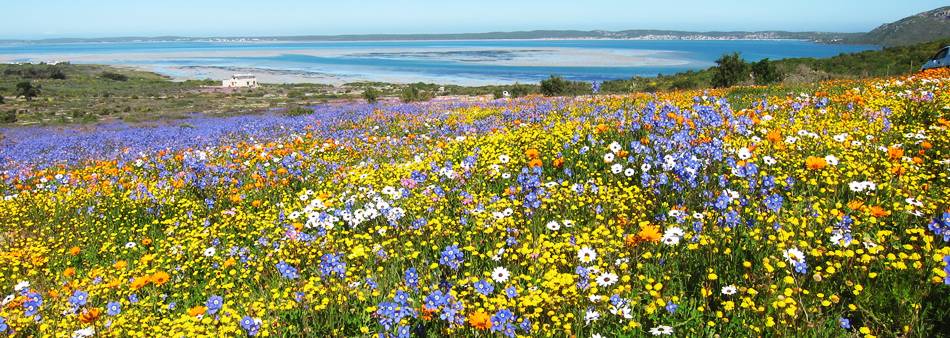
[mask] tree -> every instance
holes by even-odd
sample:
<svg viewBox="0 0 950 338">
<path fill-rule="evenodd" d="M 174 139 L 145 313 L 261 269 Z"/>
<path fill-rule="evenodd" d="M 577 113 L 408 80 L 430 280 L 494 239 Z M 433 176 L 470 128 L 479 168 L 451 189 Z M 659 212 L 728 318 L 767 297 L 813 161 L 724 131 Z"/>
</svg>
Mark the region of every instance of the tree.
<svg viewBox="0 0 950 338">
<path fill-rule="evenodd" d="M 17 122 L 17 115 L 16 110 L 12 110 L 4 112 L 0 115 L 0 123 L 13 123 Z"/>
<path fill-rule="evenodd" d="M 761 85 L 766 85 L 776 83 L 782 81 L 783 77 L 783 74 L 779 72 L 777 68 L 773 62 L 770 62 L 768 58 L 766 58 L 752 64 L 752 72 L 756 84 Z"/>
<path fill-rule="evenodd" d="M 376 103 L 380 94 L 375 88 L 371 87 L 364 91 L 362 95 L 365 100 L 369 103 Z"/>
<path fill-rule="evenodd" d="M 719 88 L 730 87 L 737 84 L 742 81 L 743 77 L 748 75 L 747 70 L 748 66 L 744 60 L 740 57 L 739 53 L 735 52 L 731 54 L 725 54 L 716 61 L 717 66 L 714 68 L 714 72 L 712 80 L 712 86 Z"/>
<path fill-rule="evenodd" d="M 40 86 L 33 86 L 32 82 L 25 81 L 17 83 L 16 88 L 16 97 L 23 97 L 30 101 L 35 97 L 39 96 L 41 88 Z"/>
<path fill-rule="evenodd" d="M 567 81 L 560 77 L 552 75 L 547 79 L 541 81 L 540 85 L 540 89 L 541 93 L 545 96 L 557 96 L 564 95 L 567 91 L 569 85 Z"/>
<path fill-rule="evenodd" d="M 423 84 L 411 84 L 404 88 L 400 96 L 401 100 L 407 103 L 417 101 L 424 101 L 430 98 L 429 94 L 419 89 Z"/>
</svg>

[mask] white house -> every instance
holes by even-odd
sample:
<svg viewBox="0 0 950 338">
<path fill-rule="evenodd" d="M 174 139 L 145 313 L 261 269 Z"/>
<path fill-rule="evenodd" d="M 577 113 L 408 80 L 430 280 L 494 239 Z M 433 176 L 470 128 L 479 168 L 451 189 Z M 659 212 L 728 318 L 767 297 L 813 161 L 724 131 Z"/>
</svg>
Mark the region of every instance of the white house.
<svg viewBox="0 0 950 338">
<path fill-rule="evenodd" d="M 222 80 L 222 87 L 231 88 L 249 87 L 252 88 L 257 87 L 258 83 L 255 75 L 249 74 L 234 74 L 230 79 Z"/>
</svg>

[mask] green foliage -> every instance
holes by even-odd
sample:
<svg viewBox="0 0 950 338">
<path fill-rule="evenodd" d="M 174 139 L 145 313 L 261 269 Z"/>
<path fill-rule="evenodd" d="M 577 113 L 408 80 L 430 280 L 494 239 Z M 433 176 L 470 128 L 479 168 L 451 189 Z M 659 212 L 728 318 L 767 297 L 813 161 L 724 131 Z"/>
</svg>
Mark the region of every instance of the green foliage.
<svg viewBox="0 0 950 338">
<path fill-rule="evenodd" d="M 372 87 L 370 87 L 363 91 L 362 95 L 365 100 L 369 103 L 375 103 L 377 102 L 380 95 L 379 91 Z"/>
<path fill-rule="evenodd" d="M 17 122 L 17 114 L 15 110 L 10 110 L 2 113 L 0 113 L 0 123 L 13 123 Z"/>
<path fill-rule="evenodd" d="M 9 77 L 17 77 L 23 79 L 48 79 L 63 80 L 67 79 L 67 76 L 63 69 L 67 65 L 31 64 L 24 64 L 20 65 L 12 65 L 4 69 L 3 75 Z"/>
<path fill-rule="evenodd" d="M 559 76 L 552 75 L 547 79 L 540 82 L 540 93 L 546 96 L 559 96 L 578 95 L 591 94 L 591 87 L 589 83 L 584 82 L 572 81 L 566 80 Z"/>
<path fill-rule="evenodd" d="M 115 81 L 120 81 L 124 82 L 129 80 L 129 77 L 126 75 L 118 73 L 107 71 L 108 72 L 103 72 L 100 76 L 103 78 Z"/>
<path fill-rule="evenodd" d="M 428 100 L 432 98 L 430 93 L 421 89 L 425 84 L 413 84 L 405 87 L 400 95 L 401 101 L 406 103 L 420 101 L 424 101 Z"/>
<path fill-rule="evenodd" d="M 742 81 L 744 77 L 748 75 L 748 65 L 741 57 L 737 51 L 731 54 L 725 54 L 715 61 L 717 65 L 714 69 L 714 74 L 712 80 L 712 84 L 714 87 L 721 88 L 734 86 Z"/>
<path fill-rule="evenodd" d="M 778 70 L 774 63 L 770 62 L 768 58 L 766 58 L 752 64 L 751 70 L 756 84 L 761 85 L 766 85 L 776 83 L 782 81 L 783 76 Z"/>
<path fill-rule="evenodd" d="M 27 81 L 22 81 L 16 84 L 16 97 L 23 97 L 30 101 L 34 98 L 40 95 L 41 91 L 41 86 L 34 86 L 31 82 Z"/>
<path fill-rule="evenodd" d="M 309 108 L 305 107 L 298 106 L 294 106 L 289 108 L 284 112 L 284 115 L 291 116 L 300 116 L 309 115 L 313 113 L 313 110 Z"/>
</svg>

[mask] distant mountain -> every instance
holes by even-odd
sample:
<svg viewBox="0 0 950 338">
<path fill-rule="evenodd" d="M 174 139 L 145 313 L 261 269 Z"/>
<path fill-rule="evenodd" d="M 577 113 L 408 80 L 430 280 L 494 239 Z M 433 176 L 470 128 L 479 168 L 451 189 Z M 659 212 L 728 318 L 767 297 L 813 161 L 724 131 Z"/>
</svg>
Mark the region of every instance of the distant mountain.
<svg viewBox="0 0 950 338">
<path fill-rule="evenodd" d="M 808 40 L 824 42 L 835 42 L 857 38 L 861 33 L 802 32 L 766 31 L 745 32 L 739 31 L 717 32 L 698 32 L 667 30 L 582 31 L 578 30 L 535 30 L 527 31 L 448 34 L 374 34 L 352 35 L 318 35 L 251 37 L 183 37 L 177 36 L 137 37 L 83 38 L 62 38 L 35 40 L 0 40 L 7 43 L 87 43 L 110 42 L 177 42 L 200 41 L 231 42 L 270 42 L 293 41 L 384 41 L 407 40 L 415 41 L 428 40 L 477 40 L 500 39 L 618 39 L 647 40 L 748 40 L 789 39 Z"/>
<path fill-rule="evenodd" d="M 900 46 L 932 41 L 944 38 L 950 38 L 950 6 L 946 6 L 905 18 L 895 22 L 882 25 L 868 33 L 849 41 L 887 46 Z"/>
<path fill-rule="evenodd" d="M 521 39 L 620 39 L 643 40 L 748 40 L 791 39 L 830 43 L 873 44 L 887 47 L 908 45 L 937 40 L 950 37 L 950 5 L 905 18 L 892 23 L 885 24 L 867 33 L 803 32 L 771 31 L 721 31 L 699 32 L 668 30 L 624 30 L 620 31 L 544 30 L 503 32 L 441 34 L 382 34 L 277 36 L 261 37 L 192 37 L 170 36 L 147 37 L 73 38 L 64 38 L 33 40 L 0 40 L 0 43 L 82 43 L 111 42 L 186 42 L 193 41 L 238 42 L 325 41 L 335 41 L 456 40 Z"/>
</svg>

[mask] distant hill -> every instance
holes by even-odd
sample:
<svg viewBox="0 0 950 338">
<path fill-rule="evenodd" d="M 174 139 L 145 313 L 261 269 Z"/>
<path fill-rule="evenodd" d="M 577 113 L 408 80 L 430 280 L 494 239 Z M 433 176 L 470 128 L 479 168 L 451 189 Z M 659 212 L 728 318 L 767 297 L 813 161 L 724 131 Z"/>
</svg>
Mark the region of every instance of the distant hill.
<svg viewBox="0 0 950 338">
<path fill-rule="evenodd" d="M 868 33 L 849 41 L 850 42 L 873 44 L 884 46 L 900 46 L 932 41 L 944 38 L 950 38 L 950 5 L 904 18 L 895 22 L 882 25 Z"/>
<path fill-rule="evenodd" d="M 473 33 L 417 34 L 367 34 L 333 35 L 265 36 L 200 37 L 167 36 L 147 37 L 69 38 L 60 38 L 33 40 L 0 40 L 0 43 L 79 43 L 122 42 L 195 42 L 200 41 L 223 42 L 350 41 L 385 41 L 408 40 L 413 41 L 436 40 L 543 39 L 621 39 L 644 40 L 752 40 L 785 39 L 806 40 L 825 43 L 869 44 L 887 47 L 911 45 L 950 37 L 950 5 L 904 18 L 892 23 L 885 24 L 867 33 L 808 32 L 768 31 L 712 31 L 704 32 L 642 29 L 614 31 L 598 30 L 543 30 Z"/>
<path fill-rule="evenodd" d="M 618 39 L 653 40 L 745 40 L 788 39 L 807 40 L 823 42 L 839 42 L 860 37 L 861 33 L 810 32 L 764 31 L 747 32 L 743 31 L 722 31 L 700 32 L 665 30 L 633 30 L 613 31 L 595 30 L 591 31 L 573 30 L 534 30 L 527 31 L 441 34 L 371 34 L 349 35 L 310 35 L 292 36 L 232 37 L 184 37 L 178 36 L 134 37 L 84 38 L 61 38 L 34 40 L 0 40 L 4 43 L 81 43 L 118 42 L 179 42 L 202 41 L 229 42 L 272 42 L 295 41 L 384 41 L 407 40 L 415 41 L 432 40 L 477 40 L 500 39 Z"/>
</svg>

